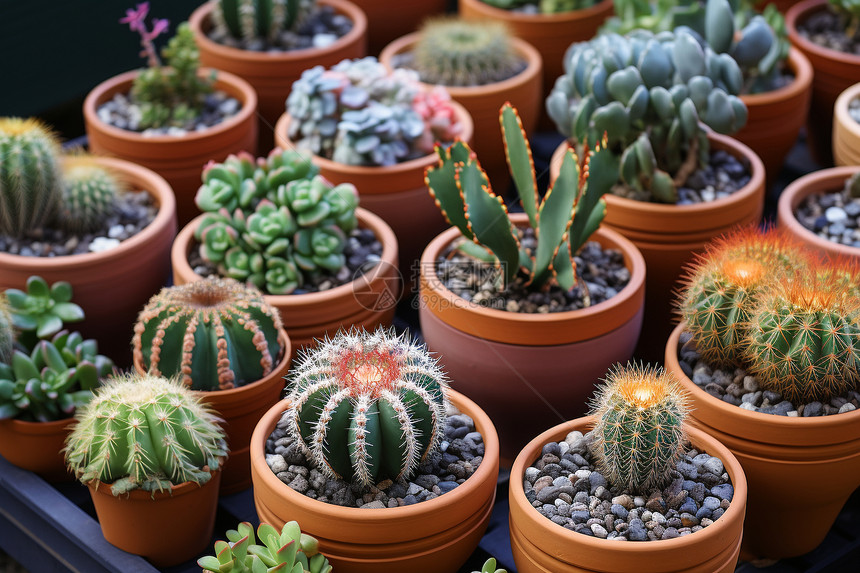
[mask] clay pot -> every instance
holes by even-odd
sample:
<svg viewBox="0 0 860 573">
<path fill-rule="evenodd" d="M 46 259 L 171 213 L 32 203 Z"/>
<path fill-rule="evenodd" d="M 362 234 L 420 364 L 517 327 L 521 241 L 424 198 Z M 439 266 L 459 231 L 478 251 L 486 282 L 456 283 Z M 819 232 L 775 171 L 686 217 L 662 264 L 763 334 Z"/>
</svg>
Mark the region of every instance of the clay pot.
<svg viewBox="0 0 860 573">
<path fill-rule="evenodd" d="M 744 559 L 759 557 L 780 559 L 808 553 L 821 543 L 848 498 L 860 484 L 860 410 L 834 415 L 808 418 L 771 415 L 746 410 L 717 399 L 695 385 L 682 371 L 678 359 L 678 340 L 686 325 L 682 322 L 673 331 L 666 345 L 665 364 L 667 370 L 675 374 L 691 399 L 691 424 L 713 436 L 728 448 L 740 461 L 748 481 L 749 493 L 742 550 Z M 796 527 L 798 516 L 802 516 L 803 527 Z"/>
<path fill-rule="evenodd" d="M 242 79 L 226 72 L 218 71 L 213 89 L 224 92 L 240 101 L 242 107 L 236 115 L 204 131 L 177 136 L 162 135 L 151 136 L 115 127 L 102 121 L 97 114 L 97 108 L 118 93 L 128 94 L 140 70 L 135 70 L 115 76 L 97 85 L 85 98 L 83 110 L 89 148 L 93 153 L 118 157 L 151 169 L 166 179 L 176 196 L 178 222 L 182 226 L 199 212 L 193 199 L 201 183 L 201 173 L 208 160 L 223 161 L 228 155 L 244 150 L 256 155 L 257 128 L 256 121 L 257 97 L 252 87 Z M 200 77 L 210 74 L 211 70 L 200 68 Z"/>
<path fill-rule="evenodd" d="M 158 568 L 176 565 L 195 557 L 206 549 L 210 542 L 213 533 L 221 472 L 216 470 L 209 481 L 201 486 L 192 482 L 185 482 L 171 487 L 169 491 L 151 493 L 139 489 L 117 496 L 112 495 L 111 485 L 98 481 L 87 484 L 92 498 L 98 520 L 105 538 L 111 544 L 127 552 L 143 556 Z"/>
<path fill-rule="evenodd" d="M 293 358 L 299 349 L 312 344 L 315 338 L 334 335 L 339 328 L 362 327 L 371 330 L 380 325 L 391 325 L 401 286 L 401 277 L 397 266 L 398 246 L 393 231 L 382 219 L 360 207 L 357 214 L 360 227 L 371 229 L 383 246 L 381 261 L 369 272 L 349 283 L 324 291 L 312 293 L 283 295 L 264 295 L 266 302 L 280 311 L 281 317 L 292 344 Z M 177 236 L 170 254 L 174 284 L 183 284 L 202 278 L 191 269 L 188 260 L 194 233 L 201 220 L 201 216 L 196 218 L 183 228 Z"/>
<path fill-rule="evenodd" d="M 375 167 L 346 165 L 315 155 L 311 159 L 323 176 L 334 184 L 351 183 L 355 185 L 360 195 L 360 203 L 363 208 L 381 217 L 393 230 L 398 242 L 400 269 L 411 271 L 427 243 L 448 225 L 429 193 L 424 181 L 425 169 L 436 164 L 439 158 L 434 152 L 423 157 L 384 167 Z M 279 119 L 275 128 L 275 145 L 284 149 L 292 149 L 296 146 L 287 135 L 291 117 L 285 113 Z M 463 127 L 459 137 L 471 145 L 473 136 L 473 124 L 469 113 L 459 103 L 451 102 Z"/>
<path fill-rule="evenodd" d="M 796 4 L 787 11 L 785 21 L 789 36 L 793 45 L 806 55 L 814 70 L 811 105 L 807 122 L 807 139 L 813 158 L 822 165 L 832 165 L 832 144 L 833 110 L 835 102 L 840 93 L 850 86 L 860 81 L 860 56 L 836 51 L 818 45 L 801 36 L 797 30 L 797 24 L 804 21 L 813 13 L 828 9 L 828 0 L 805 0 Z"/>
<path fill-rule="evenodd" d="M 688 205 L 671 205 L 638 201 L 609 194 L 605 196 L 607 207 L 603 225 L 620 233 L 635 244 L 644 257 L 648 272 L 643 330 L 649 334 L 641 338 L 635 353 L 637 357 L 650 361 L 660 361 L 665 342 L 673 326 L 673 290 L 685 264 L 697 253 L 702 252 L 706 243 L 736 226 L 757 223 L 763 212 L 765 172 L 762 162 L 751 149 L 730 137 L 711 133 L 709 137 L 712 150 L 724 149 L 750 167 L 751 178 L 748 184 L 728 197 L 707 203 Z M 556 178 L 567 143 L 563 142 L 551 158 L 551 181 Z"/>
<path fill-rule="evenodd" d="M 830 193 L 839 191 L 843 188 L 845 180 L 860 170 L 860 166 L 845 166 L 825 169 L 813 172 L 799 178 L 788 185 L 779 197 L 777 212 L 777 222 L 779 227 L 812 249 L 831 256 L 841 255 L 851 257 L 860 258 L 860 248 L 833 242 L 819 236 L 801 225 L 794 214 L 798 206 L 809 196 L 813 194 Z"/>
<path fill-rule="evenodd" d="M 214 2 L 206 2 L 194 11 L 189 18 L 189 24 L 200 52 L 201 64 L 239 76 L 252 86 L 259 100 L 259 152 L 267 152 L 272 139 L 272 127 L 285 109 L 285 101 L 291 90 L 293 82 L 300 78 L 302 72 L 317 65 L 330 67 L 344 59 L 364 57 L 367 52 L 367 19 L 363 11 L 351 2 L 344 0 L 319 0 L 318 4 L 334 8 L 335 12 L 347 16 L 353 23 L 352 31 L 325 48 L 316 48 L 278 53 L 249 51 L 222 45 L 209 39 L 207 34 L 212 29 L 211 14 Z"/>
<path fill-rule="evenodd" d="M 452 98 L 467 110 L 474 124 L 473 148 L 497 193 L 505 196 L 510 177 L 499 122 L 500 109 L 507 101 L 516 107 L 521 115 L 522 125 L 528 135 L 536 131 L 539 116 L 543 107 L 542 94 L 539 81 L 542 68 L 541 56 L 534 47 L 522 40 L 511 38 L 514 49 L 526 63 L 526 68 L 516 76 L 503 81 L 481 86 L 465 87 L 445 86 Z M 388 45 L 380 55 L 380 61 L 391 69 L 393 58 L 403 53 L 412 51 L 421 34 L 416 32 L 400 38 Z"/>
<path fill-rule="evenodd" d="M 230 453 L 229 457 L 222 465 L 220 488 L 220 495 L 229 495 L 251 487 L 250 464 L 250 439 L 257 422 L 267 409 L 279 400 L 285 384 L 285 378 L 290 366 L 292 353 L 291 340 L 283 330 L 278 337 L 283 351 L 280 360 L 269 375 L 252 383 L 226 390 L 206 391 L 197 392 L 203 402 L 215 410 L 224 421 L 221 425 L 225 432 Z M 135 357 L 134 364 L 135 370 L 140 374 L 147 374 L 142 362 Z"/>
<path fill-rule="evenodd" d="M 572 431 L 588 432 L 594 425 L 593 417 L 584 417 L 555 426 L 533 439 L 517 457 L 512 469 L 509 491 L 511 549 L 519 573 L 628 573 L 632 571 L 643 573 L 729 573 L 735 570 L 740 549 L 747 495 L 747 484 L 741 465 L 728 449 L 714 438 L 697 428 L 688 428 L 688 436 L 693 447 L 721 459 L 730 477 L 735 492 L 730 506 L 720 518 L 706 528 L 686 536 L 668 540 L 637 542 L 620 542 L 592 537 L 563 528 L 539 513 L 526 499 L 523 486 L 523 476 L 527 467 L 540 458 L 542 447 L 549 442 L 562 440 Z"/>
<path fill-rule="evenodd" d="M 837 99 L 834 107 L 833 130 L 833 151 L 834 161 L 837 166 L 843 166 L 860 165 L 860 124 L 848 113 L 849 105 L 852 101 L 860 96 L 860 82 L 844 90 Z"/>
<path fill-rule="evenodd" d="M 748 109 L 748 120 L 744 128 L 737 132 L 733 137 L 751 148 L 761 159 L 765 167 L 767 179 L 767 188 L 777 178 L 785 158 L 796 141 L 801 128 L 806 121 L 812 91 L 813 71 L 808 59 L 796 48 L 791 48 L 787 62 L 788 68 L 795 77 L 788 86 L 769 92 L 739 96 Z"/>
<path fill-rule="evenodd" d="M 27 278 L 33 275 L 40 275 L 50 284 L 61 280 L 70 282 L 73 288 L 73 301 L 82 307 L 86 316 L 86 321 L 68 324 L 69 330 L 78 330 L 87 338 L 96 338 L 101 353 L 111 357 L 119 367 L 131 364 L 130 341 L 133 333 L 132 328 L 137 314 L 151 296 L 161 289 L 169 277 L 168 255 L 176 230 L 176 202 L 170 187 L 162 177 L 150 170 L 123 160 L 108 158 L 97 158 L 98 165 L 109 168 L 133 190 L 141 190 L 150 194 L 158 206 L 156 218 L 138 234 L 122 242 L 118 247 L 104 252 L 71 255 L 51 258 L 22 256 L 0 253 L 0 290 L 7 288 L 25 289 Z"/>
<path fill-rule="evenodd" d="M 288 400 L 281 401 L 267 412 L 256 427 L 251 441 L 253 490 L 256 509 L 260 520 L 280 528 L 286 521 L 298 519 L 304 532 L 319 539 L 320 548 L 338 573 L 433 573 L 458 570 L 467 560 L 478 544 L 487 526 L 495 499 L 499 465 L 498 438 L 491 420 L 476 404 L 458 392 L 449 391 L 449 402 L 475 421 L 476 429 L 481 433 L 485 449 L 483 460 L 475 473 L 457 488 L 436 498 L 408 506 L 380 509 L 366 509 L 338 506 L 309 498 L 280 481 L 267 464 L 265 458 L 265 443 L 289 404 Z"/>
<path fill-rule="evenodd" d="M 447 0 L 427 0 L 404 2 L 397 5 L 396 17 L 392 17 L 392 5 L 390 0 L 352 0 L 365 13 L 368 23 L 369 54 L 374 55 L 379 54 L 384 47 L 395 39 L 418 29 L 424 20 L 434 15 L 444 14 L 446 10 Z"/>
<path fill-rule="evenodd" d="M 546 314 L 516 313 L 486 308 L 461 298 L 445 288 L 435 273 L 436 262 L 446 248 L 461 235 L 457 228 L 449 228 L 430 243 L 421 258 L 419 315 L 422 333 L 430 350 L 438 354 L 442 367 L 464 392 L 471 396 L 496 422 L 500 438 L 503 464 L 508 465 L 531 437 L 547 428 L 556 420 L 581 415 L 598 379 L 604 376 L 609 365 L 630 359 L 639 335 L 642 321 L 645 279 L 645 262 L 634 245 L 614 231 L 602 227 L 591 237 L 603 246 L 620 250 L 631 275 L 630 283 L 611 299 L 584 309 Z M 526 214 L 512 214 L 512 220 L 519 225 L 527 224 Z"/>
<path fill-rule="evenodd" d="M 67 469 L 62 451 L 74 420 L 73 417 L 61 420 L 46 422 L 31 422 L 12 419 L 0 420 L 0 455 L 12 464 L 35 473 L 50 482 L 60 482 L 73 481 L 74 477 Z"/>
</svg>

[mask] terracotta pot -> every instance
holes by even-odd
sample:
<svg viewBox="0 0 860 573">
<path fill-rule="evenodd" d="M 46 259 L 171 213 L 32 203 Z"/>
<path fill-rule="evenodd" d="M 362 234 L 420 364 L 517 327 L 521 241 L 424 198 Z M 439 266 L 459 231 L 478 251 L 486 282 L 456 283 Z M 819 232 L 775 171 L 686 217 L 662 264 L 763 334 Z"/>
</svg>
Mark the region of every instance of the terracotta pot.
<svg viewBox="0 0 860 573">
<path fill-rule="evenodd" d="M 429 193 L 424 181 L 424 170 L 438 162 L 438 156 L 434 153 L 419 158 L 385 167 L 374 167 L 346 165 L 315 155 L 311 158 L 324 177 L 335 184 L 353 183 L 359 191 L 361 206 L 382 218 L 394 230 L 399 248 L 399 264 L 402 271 L 411 271 L 427 243 L 448 225 Z M 287 135 L 291 117 L 285 112 L 278 121 L 275 130 L 275 145 L 285 149 L 295 148 L 294 144 Z M 469 113 L 458 103 L 452 102 L 459 120 L 464 125 L 459 138 L 471 144 L 473 136 L 473 124 Z"/>
<path fill-rule="evenodd" d="M 763 164 L 756 154 L 745 145 L 729 137 L 711 133 L 709 139 L 713 150 L 724 149 L 750 167 L 751 178 L 748 184 L 728 197 L 707 203 L 681 206 L 638 201 L 612 195 L 605 196 L 607 208 L 603 225 L 620 233 L 635 244 L 644 257 L 648 271 L 643 329 L 650 334 L 641 338 L 635 353 L 637 357 L 650 361 L 659 361 L 662 357 L 664 344 L 673 326 L 673 290 L 685 264 L 697 253 L 702 252 L 706 243 L 737 225 L 744 225 L 759 222 L 763 211 L 765 173 Z M 556 178 L 566 145 L 562 143 L 551 158 L 551 181 Z"/>
<path fill-rule="evenodd" d="M 844 90 L 837 99 L 834 107 L 833 128 L 833 151 L 834 161 L 837 166 L 843 166 L 860 165 L 860 125 L 848 112 L 849 106 L 852 101 L 860 97 L 860 82 Z"/>
<path fill-rule="evenodd" d="M 302 72 L 317 65 L 330 67 L 344 59 L 364 57 L 367 52 L 367 19 L 363 11 L 351 2 L 344 0 L 319 0 L 318 4 L 330 6 L 339 14 L 347 16 L 353 23 L 352 31 L 325 48 L 316 48 L 278 53 L 248 51 L 219 44 L 209 39 L 207 33 L 212 29 L 211 16 L 214 2 L 206 2 L 194 11 L 188 20 L 200 52 L 200 64 L 240 76 L 252 86 L 259 100 L 259 152 L 267 152 L 272 139 L 272 127 L 285 109 L 285 101 L 291 90 L 293 82 L 300 78 Z"/>
<path fill-rule="evenodd" d="M 97 108 L 118 93 L 128 94 L 140 70 L 134 70 L 113 77 L 97 85 L 85 98 L 83 110 L 89 149 L 94 153 L 118 157 L 151 169 L 166 179 L 176 195 L 178 222 L 183 225 L 199 212 L 193 199 L 201 183 L 201 175 L 203 168 L 209 160 L 222 161 L 230 154 L 245 150 L 256 156 L 257 127 L 256 123 L 257 97 L 252 87 L 241 78 L 219 70 L 214 88 L 240 100 L 242 107 L 236 115 L 204 131 L 189 133 L 179 137 L 170 135 L 149 136 L 112 126 L 98 118 Z M 200 76 L 207 75 L 211 70 L 201 68 Z"/>
<path fill-rule="evenodd" d="M 436 573 L 442 571 L 455 571 L 465 563 L 478 544 L 487 526 L 495 499 L 499 465 L 499 442 L 492 421 L 478 406 L 464 395 L 452 390 L 448 392 L 450 402 L 475 421 L 476 430 L 481 433 L 485 449 L 483 460 L 473 475 L 457 488 L 436 498 L 403 507 L 379 509 L 366 509 L 338 506 L 309 498 L 280 481 L 270 469 L 265 460 L 265 443 L 290 402 L 283 400 L 270 409 L 261 419 L 254 432 L 251 443 L 251 462 L 255 506 L 260 520 L 280 528 L 287 520 L 299 520 L 303 532 L 318 538 L 321 551 L 327 556 L 336 571 L 343 573 Z"/>
<path fill-rule="evenodd" d="M 285 384 L 285 377 L 290 367 L 292 352 L 291 340 L 284 330 L 278 337 L 282 348 L 281 359 L 269 375 L 252 383 L 226 390 L 206 391 L 197 392 L 204 402 L 213 408 L 225 422 L 221 425 L 226 433 L 230 456 L 222 465 L 221 471 L 220 494 L 229 495 L 251 487 L 250 464 L 250 439 L 257 422 L 267 409 L 279 400 Z M 141 374 L 147 373 L 142 362 L 136 356 L 134 363 L 135 370 Z"/>
<path fill-rule="evenodd" d="M 735 570 L 741 542 L 747 498 L 747 483 L 740 463 L 725 446 L 701 430 L 688 427 L 688 436 L 693 447 L 720 458 L 730 477 L 735 492 L 730 506 L 720 518 L 706 528 L 685 536 L 667 540 L 639 542 L 620 542 L 592 537 L 563 528 L 539 513 L 526 499 L 522 481 L 526 468 L 540 458 L 542 447 L 549 442 L 562 440 L 572 431 L 588 432 L 593 426 L 594 418 L 582 417 L 551 428 L 531 441 L 517 457 L 512 470 L 509 490 L 511 546 L 518 573 L 627 573 L 634 571 L 641 573 L 729 573 Z"/>
<path fill-rule="evenodd" d="M 500 108 L 508 101 L 520 112 L 523 126 L 527 134 L 535 133 L 540 113 L 543 107 L 542 93 L 539 81 L 543 64 L 539 52 L 525 41 L 513 38 L 514 49 L 528 66 L 520 74 L 506 80 L 482 86 L 466 87 L 445 86 L 451 97 L 465 108 L 471 117 L 474 125 L 473 148 L 497 193 L 505 196 L 510 178 L 499 122 Z M 392 58 L 403 53 L 412 51 L 421 34 L 416 32 L 400 38 L 388 45 L 380 55 L 380 61 L 392 69 Z"/>
<path fill-rule="evenodd" d="M 208 547 L 213 534 L 221 471 L 214 471 L 209 481 L 201 487 L 189 481 L 172 487 L 169 491 L 152 493 L 138 489 L 115 497 L 111 491 L 111 485 L 98 481 L 88 484 L 98 520 L 105 538 L 111 544 L 130 553 L 143 556 L 159 568 L 175 565 L 196 557 Z"/>
<path fill-rule="evenodd" d="M 86 321 L 68 324 L 70 330 L 80 330 L 85 337 L 97 339 L 100 353 L 110 356 L 119 366 L 131 365 L 130 341 L 133 334 L 133 325 L 137 314 L 151 296 L 161 289 L 169 277 L 168 257 L 171 244 L 176 233 L 176 202 L 170 187 L 162 177 L 150 170 L 123 160 L 108 158 L 97 158 L 98 164 L 111 169 L 134 190 L 141 190 L 150 194 L 158 206 L 156 218 L 142 231 L 108 251 L 48 258 L 42 257 L 30 257 L 0 253 L 0 290 L 7 288 L 25 289 L 28 276 L 40 275 L 49 283 L 63 280 L 70 282 L 73 287 L 73 300 L 85 310 Z"/>
<path fill-rule="evenodd" d="M 760 8 L 763 9 L 766 5 L 770 4 L 774 4 L 781 13 L 784 14 L 794 5 L 802 0 L 767 0 L 764 2 L 762 2 Z"/>
<path fill-rule="evenodd" d="M 425 19 L 434 15 L 444 14 L 446 10 L 447 0 L 427 0 L 404 2 L 397 5 L 396 17 L 392 17 L 392 5 L 390 0 L 352 0 L 367 16 L 368 24 L 369 54 L 374 55 L 379 54 L 384 47 L 395 39 L 418 29 Z"/>
<path fill-rule="evenodd" d="M 349 283 L 322 292 L 290 295 L 265 295 L 265 300 L 280 311 L 284 327 L 291 340 L 293 358 L 299 349 L 312 344 L 315 338 L 334 335 L 340 327 L 348 328 L 352 325 L 370 330 L 379 325 L 391 325 L 401 286 L 401 278 L 397 266 L 398 246 L 393 231 L 382 219 L 360 207 L 357 213 L 360 227 L 371 229 L 383 246 L 380 264 L 367 273 Z M 188 262 L 194 232 L 201 220 L 201 216 L 196 218 L 183 228 L 176 238 L 170 254 L 174 284 L 183 284 L 202 278 L 192 270 Z"/>
<path fill-rule="evenodd" d="M 666 345 L 665 368 L 674 373 L 690 396 L 692 409 L 691 423 L 719 440 L 738 458 L 748 479 L 749 493 L 745 532 L 742 550 L 745 559 L 757 557 L 779 559 L 808 553 L 821 543 L 847 499 L 860 484 L 860 410 L 836 415 L 806 418 L 771 415 L 746 410 L 719 400 L 698 387 L 682 372 L 678 359 L 678 342 L 686 323 L 681 323 L 674 330 Z M 797 527 L 797 519 L 802 519 L 803 527 Z"/>
<path fill-rule="evenodd" d="M 832 144 L 833 108 L 838 95 L 848 87 L 860 81 L 860 55 L 849 54 L 822 47 L 801 36 L 797 30 L 797 24 L 804 21 L 813 13 L 827 9 L 828 0 L 805 0 L 796 4 L 787 11 L 785 21 L 789 36 L 793 45 L 806 55 L 815 70 L 813 79 L 811 104 L 807 124 L 807 140 L 814 159 L 819 163 L 826 166 L 832 164 Z"/>
<path fill-rule="evenodd" d="M 449 228 L 429 244 L 421 259 L 419 315 L 422 333 L 430 350 L 439 354 L 440 363 L 462 390 L 469 395 L 496 421 L 501 443 L 503 464 L 507 466 L 530 438 L 566 416 L 575 417 L 585 412 L 587 399 L 592 395 L 595 384 L 611 364 L 629 359 L 639 336 L 642 320 L 646 264 L 635 246 L 615 232 L 601 227 L 592 238 L 603 246 L 620 250 L 631 275 L 630 283 L 611 299 L 585 309 L 545 314 L 514 313 L 486 308 L 463 299 L 446 289 L 435 274 L 436 262 L 446 247 L 461 235 L 457 228 Z M 513 214 L 512 218 L 519 226 L 526 223 L 525 214 Z"/>
<path fill-rule="evenodd" d="M 62 451 L 65 445 L 65 440 L 75 419 L 69 418 L 50 422 L 32 422 L 9 419 L 0 421 L 0 455 L 12 464 L 35 473 L 50 482 L 74 481 L 74 477 L 67 469 Z"/>
<path fill-rule="evenodd" d="M 779 227 L 783 229 L 810 248 L 831 256 L 845 255 L 849 257 L 860 258 L 860 248 L 833 242 L 823 238 L 802 226 L 798 221 L 795 215 L 795 210 L 807 197 L 813 194 L 830 193 L 839 191 L 843 188 L 845 180 L 860 170 L 860 166 L 846 166 L 824 169 L 810 173 L 795 180 L 786 187 L 779 198 L 777 212 L 777 222 Z"/>
<path fill-rule="evenodd" d="M 748 120 L 746 126 L 738 132 L 733 137 L 751 148 L 761 159 L 766 169 L 767 187 L 777 178 L 786 156 L 795 143 L 801 128 L 806 122 L 812 91 L 813 71 L 808 59 L 796 48 L 791 48 L 787 62 L 788 68 L 795 77 L 788 86 L 770 92 L 740 96 L 748 109 Z"/>
</svg>

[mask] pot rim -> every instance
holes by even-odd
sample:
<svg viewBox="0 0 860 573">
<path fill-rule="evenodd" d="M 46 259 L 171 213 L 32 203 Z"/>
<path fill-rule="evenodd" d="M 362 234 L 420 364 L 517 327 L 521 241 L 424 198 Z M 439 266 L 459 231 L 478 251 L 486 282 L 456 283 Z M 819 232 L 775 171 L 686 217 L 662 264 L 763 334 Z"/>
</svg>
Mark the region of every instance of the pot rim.
<svg viewBox="0 0 860 573">
<path fill-rule="evenodd" d="M 226 458 L 220 458 L 219 468 L 213 470 L 209 469 L 210 476 L 210 480 L 203 484 L 199 484 L 195 482 L 187 481 L 177 484 L 171 483 L 171 488 L 167 491 L 160 491 L 150 492 L 137 488 L 115 497 L 112 492 L 112 483 L 107 483 L 97 479 L 92 480 L 85 484 L 90 490 L 92 495 L 100 494 L 106 497 L 117 499 L 128 499 L 136 501 L 151 501 L 156 502 L 161 498 L 165 498 L 174 497 L 191 493 L 212 484 L 216 473 L 222 471 Z M 73 475 L 75 471 L 69 470 Z"/>
<path fill-rule="evenodd" d="M 835 102 L 834 109 L 834 122 L 838 122 L 844 129 L 850 133 L 853 138 L 860 139 L 860 124 L 849 115 L 849 104 L 860 96 L 860 83 L 856 83 L 842 91 Z"/>
<path fill-rule="evenodd" d="M 601 0 L 596 4 L 586 8 L 551 14 L 526 14 L 502 9 L 484 3 L 479 0 L 460 0 L 460 2 L 471 5 L 472 9 L 488 17 L 509 22 L 522 22 L 532 24 L 552 24 L 559 25 L 578 24 L 580 20 L 597 16 L 603 12 L 612 10 L 611 0 Z"/>
<path fill-rule="evenodd" d="M 71 425 L 75 420 L 75 416 L 58 420 L 53 420 L 45 422 L 36 422 L 23 420 L 19 420 L 14 418 L 0 420 L 0 426 L 8 425 L 12 432 L 29 435 L 41 435 L 57 433 L 67 425 Z"/>
<path fill-rule="evenodd" d="M 845 65 L 860 66 L 860 56 L 837 51 L 819 45 L 810 41 L 801 35 L 797 29 L 797 24 L 808 17 L 813 12 L 827 8 L 828 0 L 804 0 L 791 6 L 785 14 L 785 22 L 789 37 L 793 45 L 820 58 L 832 60 Z"/>
</svg>

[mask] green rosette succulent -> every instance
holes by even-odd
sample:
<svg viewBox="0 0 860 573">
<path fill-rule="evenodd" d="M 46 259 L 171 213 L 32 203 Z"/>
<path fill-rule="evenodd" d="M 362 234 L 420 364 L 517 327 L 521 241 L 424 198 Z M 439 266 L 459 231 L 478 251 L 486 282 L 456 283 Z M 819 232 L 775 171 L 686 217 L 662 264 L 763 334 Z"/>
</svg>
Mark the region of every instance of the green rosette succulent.
<svg viewBox="0 0 860 573">
<path fill-rule="evenodd" d="M 37 340 L 51 337 L 63 328 L 64 323 L 80 321 L 84 319 L 83 308 L 72 302 L 72 285 L 65 281 L 58 281 L 50 285 L 40 276 L 30 276 L 27 281 L 25 291 L 18 289 L 7 289 L 5 293 L 14 326 L 21 331 L 19 341 L 28 348 L 33 346 Z"/>
</svg>

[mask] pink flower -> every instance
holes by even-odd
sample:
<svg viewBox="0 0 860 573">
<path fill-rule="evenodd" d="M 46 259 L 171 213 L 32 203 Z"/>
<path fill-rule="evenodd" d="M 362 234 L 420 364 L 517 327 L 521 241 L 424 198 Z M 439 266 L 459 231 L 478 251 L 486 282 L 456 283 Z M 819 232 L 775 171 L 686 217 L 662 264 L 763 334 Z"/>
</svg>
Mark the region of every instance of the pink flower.
<svg viewBox="0 0 860 573">
<path fill-rule="evenodd" d="M 159 19 L 154 21 L 152 30 L 150 32 L 146 32 L 144 27 L 142 34 L 144 41 L 151 41 L 158 37 L 162 32 L 166 31 L 169 23 L 168 19 Z"/>
<path fill-rule="evenodd" d="M 418 148 L 429 153 L 433 151 L 433 145 L 435 141 L 450 143 L 462 130 L 462 125 L 457 119 L 455 111 L 452 105 L 449 93 L 442 86 L 438 86 L 429 92 L 419 92 L 413 100 L 412 105 L 414 111 L 421 117 L 425 124 L 425 131 L 417 144 Z"/>
<path fill-rule="evenodd" d="M 120 23 L 125 23 L 129 24 L 131 30 L 143 33 L 145 32 L 145 28 L 144 21 L 149 11 L 149 2 L 144 2 L 137 5 L 137 9 L 127 9 L 125 17 L 119 20 Z"/>
</svg>

